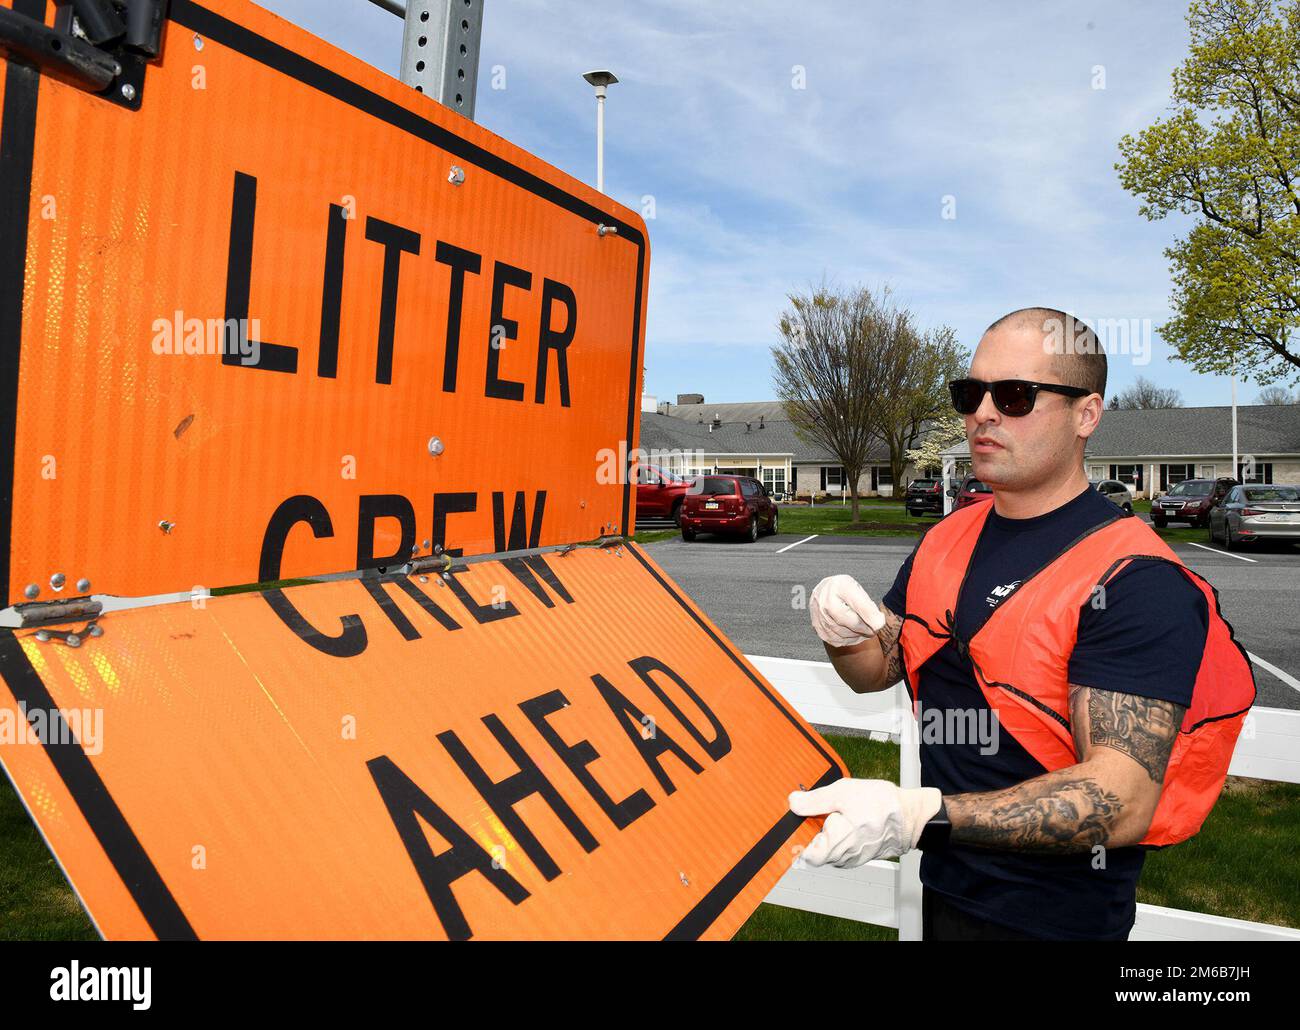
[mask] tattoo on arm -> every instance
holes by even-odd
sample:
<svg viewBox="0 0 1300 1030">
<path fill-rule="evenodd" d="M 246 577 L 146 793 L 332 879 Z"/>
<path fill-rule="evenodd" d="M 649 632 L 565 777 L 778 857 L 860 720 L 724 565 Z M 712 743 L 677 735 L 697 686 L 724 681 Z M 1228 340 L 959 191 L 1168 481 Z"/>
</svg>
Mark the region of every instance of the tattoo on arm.
<svg viewBox="0 0 1300 1030">
<path fill-rule="evenodd" d="M 1104 789 L 1093 779 L 1075 767 L 1038 777 L 1003 791 L 949 796 L 944 799 L 953 825 L 951 836 L 952 841 L 978 846 L 1011 850 L 1071 852 L 1086 851 L 1098 844 L 1106 844 L 1124 805 L 1118 796 Z"/>
<path fill-rule="evenodd" d="M 875 634 L 886 660 L 886 685 L 891 685 L 899 681 L 902 675 L 902 655 L 899 640 L 903 620 L 887 608 L 881 606 L 881 610 L 887 620 L 885 626 Z"/>
<path fill-rule="evenodd" d="M 1070 703 L 1076 749 L 1081 758 L 1093 747 L 1107 747 L 1124 753 L 1140 764 L 1154 783 L 1163 783 L 1168 760 L 1186 709 L 1174 703 L 1113 691 L 1071 684 Z"/>
</svg>

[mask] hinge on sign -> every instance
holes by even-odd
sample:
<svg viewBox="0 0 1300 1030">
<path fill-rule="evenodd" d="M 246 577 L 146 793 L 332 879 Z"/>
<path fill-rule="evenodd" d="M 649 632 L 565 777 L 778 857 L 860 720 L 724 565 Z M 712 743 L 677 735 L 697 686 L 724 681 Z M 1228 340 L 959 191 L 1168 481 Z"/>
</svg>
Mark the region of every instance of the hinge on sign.
<svg viewBox="0 0 1300 1030">
<path fill-rule="evenodd" d="M 37 602 L 15 606 L 15 610 L 21 619 L 21 628 L 65 622 L 81 618 L 93 620 L 101 614 L 103 609 L 102 603 L 88 597 L 61 601 Z"/>
<path fill-rule="evenodd" d="M 44 73 L 56 76 L 118 105 L 137 111 L 141 105 L 146 64 L 159 58 L 167 0 L 72 0 L 60 3 L 53 28 L 9 8 L 0 8 L 0 48 L 9 58 L 34 64 Z"/>
</svg>

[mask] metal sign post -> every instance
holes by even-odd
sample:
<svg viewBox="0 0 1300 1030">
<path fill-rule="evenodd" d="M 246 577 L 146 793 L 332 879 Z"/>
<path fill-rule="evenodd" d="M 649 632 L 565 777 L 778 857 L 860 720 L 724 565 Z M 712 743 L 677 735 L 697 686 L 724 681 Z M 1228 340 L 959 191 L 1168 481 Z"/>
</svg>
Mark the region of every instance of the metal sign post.
<svg viewBox="0 0 1300 1030">
<path fill-rule="evenodd" d="M 404 18 L 405 25 L 400 75 L 400 80 L 473 121 L 474 113 L 484 0 L 372 0 L 378 7 Z"/>
</svg>

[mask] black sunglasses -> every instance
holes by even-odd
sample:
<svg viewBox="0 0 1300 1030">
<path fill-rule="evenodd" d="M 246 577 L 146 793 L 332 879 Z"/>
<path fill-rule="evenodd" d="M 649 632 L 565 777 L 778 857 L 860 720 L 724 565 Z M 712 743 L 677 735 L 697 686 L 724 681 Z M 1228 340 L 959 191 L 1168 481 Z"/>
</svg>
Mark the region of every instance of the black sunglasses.
<svg viewBox="0 0 1300 1030">
<path fill-rule="evenodd" d="M 949 382 L 953 406 L 959 414 L 972 415 L 978 410 L 986 391 L 992 394 L 994 405 L 1004 415 L 1015 417 L 1024 416 L 1032 411 L 1039 391 L 1053 392 L 1076 398 L 1087 396 L 1093 391 L 1077 387 L 1012 379 L 987 382 L 971 378 L 965 378 Z"/>
</svg>

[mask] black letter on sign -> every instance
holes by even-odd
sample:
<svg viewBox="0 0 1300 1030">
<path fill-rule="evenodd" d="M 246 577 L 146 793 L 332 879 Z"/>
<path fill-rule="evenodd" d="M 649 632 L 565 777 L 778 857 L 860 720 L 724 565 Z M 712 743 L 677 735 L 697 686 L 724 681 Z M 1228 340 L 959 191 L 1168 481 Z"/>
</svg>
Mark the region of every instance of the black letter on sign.
<svg viewBox="0 0 1300 1030">
<path fill-rule="evenodd" d="M 519 706 L 546 742 L 550 746 L 620 831 L 654 807 L 654 802 L 645 790 L 639 788 L 621 802 L 615 802 L 586 767 L 601 757 L 592 744 L 586 739 L 569 746 L 546 720 L 548 716 L 567 707 L 570 703 L 558 689 L 523 702 Z"/>
<path fill-rule="evenodd" d="M 298 495 L 283 502 L 272 515 L 265 532 L 258 575 L 259 583 L 279 580 L 282 555 L 289 531 L 297 522 L 306 522 L 317 539 L 333 537 L 332 523 L 327 511 L 319 500 L 309 495 Z M 263 595 L 274 612 L 300 639 L 327 654 L 337 657 L 352 657 L 364 651 L 367 645 L 366 629 L 356 614 L 341 616 L 342 633 L 335 637 L 327 636 L 308 623 L 286 597 L 281 588 L 267 590 Z"/>
<path fill-rule="evenodd" d="M 528 525 L 523 491 L 516 491 L 512 511 L 508 543 L 504 523 L 504 497 L 502 492 L 494 491 L 492 495 L 494 544 L 496 554 L 504 551 L 538 547 L 547 491 L 539 490 L 535 495 L 533 522 Z M 525 543 L 525 531 L 527 531 L 527 543 Z"/>
<path fill-rule="evenodd" d="M 451 557 L 460 557 L 463 552 L 463 548 L 446 548 L 446 522 L 449 514 L 461 512 L 475 512 L 477 504 L 477 495 L 473 492 L 458 492 L 454 493 L 434 493 L 433 522 L 431 541 L 433 546 L 444 545 L 445 553 Z"/>
<path fill-rule="evenodd" d="M 518 616 L 519 612 L 512 602 L 506 600 L 498 605 L 491 602 L 487 604 L 479 604 L 453 574 L 444 580 L 471 615 L 480 625 L 501 619 Z"/>
<path fill-rule="evenodd" d="M 318 360 L 318 377 L 336 378 L 340 322 L 341 301 L 344 266 L 344 255 L 347 223 L 346 208 L 330 203 L 322 294 L 321 321 Z"/>
<path fill-rule="evenodd" d="M 448 314 L 442 388 L 444 392 L 454 392 L 456 385 L 464 288 L 466 272 L 478 275 L 481 269 L 481 256 L 439 240 L 436 247 L 435 261 L 451 266 L 451 279 L 448 300 Z"/>
<path fill-rule="evenodd" d="M 234 182 L 229 243 L 225 311 L 226 326 L 222 352 L 222 364 L 256 368 L 287 373 L 296 373 L 298 354 L 296 347 L 244 339 L 248 326 L 256 201 L 257 178 L 236 170 Z M 255 349 L 259 356 L 255 363 L 251 359 Z"/>
<path fill-rule="evenodd" d="M 515 906 L 529 897 L 529 892 L 502 868 L 494 868 L 492 858 L 427 795 L 386 756 L 380 756 L 366 763 L 403 843 L 413 863 L 444 930 L 452 940 L 464 940 L 472 936 L 471 929 L 451 889 L 456 879 L 477 870 Z M 419 816 L 451 845 L 448 849 L 435 855 L 416 817 Z"/>
<path fill-rule="evenodd" d="M 564 284 L 550 279 L 544 279 L 541 313 L 535 403 L 544 403 L 548 373 L 548 349 L 555 349 L 562 406 L 570 406 L 567 349 L 575 335 L 577 317 L 575 296 L 571 288 Z M 552 305 L 558 299 L 568 310 L 565 328 L 559 332 L 551 329 Z"/>
<path fill-rule="evenodd" d="M 401 565 L 410 559 L 414 547 L 416 530 L 415 515 L 411 502 L 404 495 L 391 494 L 387 495 L 362 495 L 359 500 L 359 518 L 356 569 L 383 568 L 393 565 Z M 391 518 L 397 520 L 400 526 L 400 541 L 396 551 L 392 555 L 378 557 L 374 556 L 374 525 L 378 518 Z"/>
<path fill-rule="evenodd" d="M 542 555 L 533 555 L 501 559 L 501 564 L 506 568 L 547 608 L 555 607 L 548 593 L 541 587 L 533 573 L 536 572 L 565 603 L 574 603 L 572 597 L 547 564 Z"/>
<path fill-rule="evenodd" d="M 391 384 L 393 347 L 397 306 L 401 253 L 405 252 L 419 255 L 420 237 L 418 233 L 373 217 L 367 217 L 366 239 L 381 243 L 385 248 L 376 367 L 376 383 Z"/>
<path fill-rule="evenodd" d="M 501 379 L 498 374 L 500 354 L 506 340 L 517 339 L 518 322 L 504 318 L 503 310 L 506 285 L 527 289 L 531 288 L 532 275 L 528 271 L 497 261 L 495 265 L 493 281 L 485 396 L 520 401 L 524 395 L 524 387 L 522 382 Z"/>
<path fill-rule="evenodd" d="M 647 727 L 644 714 L 600 674 L 592 674 L 592 679 L 601 695 L 657 780 L 667 794 L 673 794 L 676 788 L 658 761 L 658 755 L 670 751 L 692 771 L 698 774 L 704 770 L 698 762 L 671 739 L 661 727 L 655 725 L 648 740 L 643 734 Z M 630 722 L 627 715 L 632 717 Z"/>
<path fill-rule="evenodd" d="M 596 849 L 598 843 L 555 788 L 495 715 L 488 715 L 482 720 L 520 770 L 498 782 L 494 782 L 469 752 L 455 732 L 449 730 L 438 735 L 439 740 L 467 778 L 528 856 L 547 881 L 555 879 L 562 872 L 513 807 L 525 798 L 539 794 L 587 853 Z"/>
<path fill-rule="evenodd" d="M 714 761 L 719 760 L 731 751 L 729 736 L 715 715 L 702 699 L 682 677 L 660 660 L 651 656 L 643 656 L 629 662 L 630 667 L 635 671 L 663 704 Z M 691 722 L 649 674 L 653 671 L 662 672 L 675 682 L 690 699 L 704 714 L 713 727 L 714 737 L 713 741 L 706 740 L 702 732 Z"/>
</svg>

